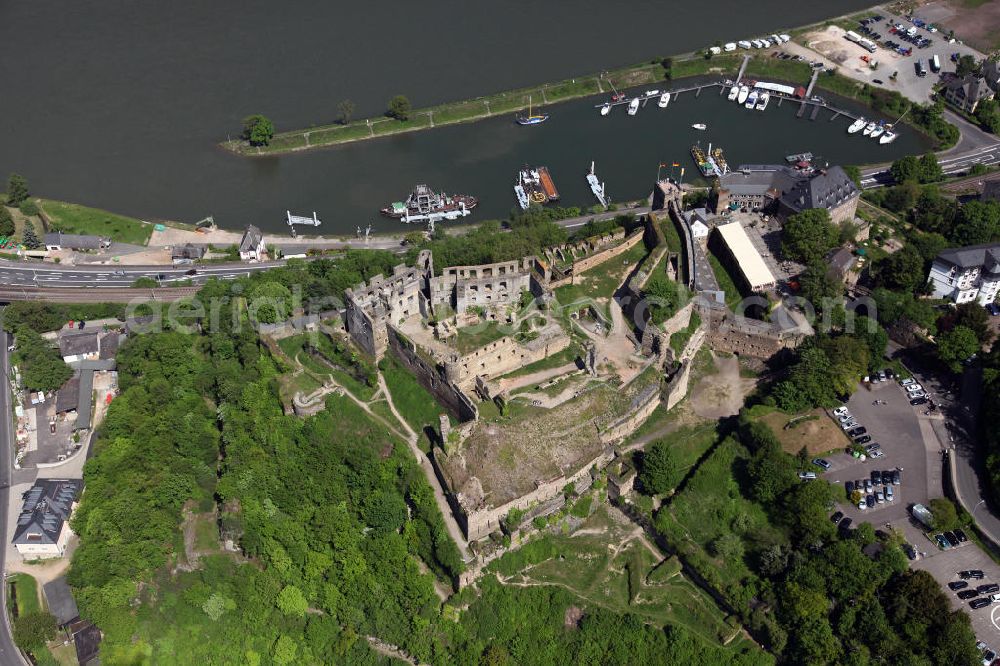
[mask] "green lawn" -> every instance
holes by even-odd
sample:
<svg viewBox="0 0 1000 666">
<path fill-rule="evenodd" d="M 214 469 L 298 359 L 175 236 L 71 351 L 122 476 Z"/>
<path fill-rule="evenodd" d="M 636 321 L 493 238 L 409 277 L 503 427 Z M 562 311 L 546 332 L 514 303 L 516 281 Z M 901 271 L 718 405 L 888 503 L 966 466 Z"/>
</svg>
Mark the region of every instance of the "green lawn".
<svg viewBox="0 0 1000 666">
<path fill-rule="evenodd" d="M 414 431 L 421 435 L 425 426 L 431 426 L 435 428 L 439 427 L 439 415 L 447 412 L 417 380 L 414 376 L 390 356 L 386 356 L 379 365 L 395 406 L 399 412 Z M 426 445 L 425 438 L 421 437 L 422 446 Z"/>
<path fill-rule="evenodd" d="M 195 548 L 200 551 L 213 551 L 219 549 L 219 534 L 217 526 L 214 519 L 214 514 L 197 516 L 195 526 Z"/>
<path fill-rule="evenodd" d="M 488 322 L 469 327 L 465 327 L 458 329 L 457 335 L 453 338 L 452 342 L 458 353 L 464 355 L 472 352 L 492 342 L 514 333 L 509 326 L 501 325 L 496 322 Z"/>
<path fill-rule="evenodd" d="M 135 219 L 99 209 L 64 202 L 42 199 L 38 199 L 37 202 L 50 221 L 50 231 L 60 231 L 67 233 L 93 235 L 108 237 L 117 242 L 144 245 L 148 242 L 154 226 Z"/>
<path fill-rule="evenodd" d="M 23 573 L 17 573 L 8 578 L 9 581 L 13 581 L 16 595 L 17 609 L 18 616 L 41 610 L 41 603 L 39 597 L 39 592 L 37 582 L 34 577 Z"/>
<path fill-rule="evenodd" d="M 734 277 L 730 273 L 713 253 L 707 252 L 709 262 L 716 277 L 720 287 L 725 294 L 726 303 L 731 309 L 743 299 Z"/>
<path fill-rule="evenodd" d="M 644 243 L 640 242 L 623 254 L 604 261 L 577 277 L 577 283 L 565 285 L 557 288 L 554 293 L 561 304 L 565 305 L 603 298 L 610 299 L 623 280 L 626 268 L 637 263 L 647 255 L 648 251 Z"/>
</svg>

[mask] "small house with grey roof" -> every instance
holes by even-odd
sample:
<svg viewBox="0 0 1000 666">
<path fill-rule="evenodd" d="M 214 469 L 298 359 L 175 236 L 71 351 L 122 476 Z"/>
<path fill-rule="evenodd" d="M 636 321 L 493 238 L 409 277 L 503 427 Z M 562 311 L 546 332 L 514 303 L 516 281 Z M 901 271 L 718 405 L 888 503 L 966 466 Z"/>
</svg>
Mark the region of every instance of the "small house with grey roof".
<svg viewBox="0 0 1000 666">
<path fill-rule="evenodd" d="M 238 248 L 241 260 L 246 261 L 259 261 L 263 259 L 266 253 L 266 248 L 261 230 L 255 226 L 249 224 L 242 238 Z"/>
<path fill-rule="evenodd" d="M 72 479 L 40 479 L 22 496 L 23 504 L 16 521 L 12 543 L 25 560 L 58 558 L 63 556 L 71 533 L 68 521 L 76 505 L 83 481 Z"/>
<path fill-rule="evenodd" d="M 995 301 L 1000 290 L 1000 243 L 944 249 L 932 263 L 928 278 L 931 283 L 934 297 L 948 299 L 957 304 L 977 301 L 984 306 Z"/>
</svg>

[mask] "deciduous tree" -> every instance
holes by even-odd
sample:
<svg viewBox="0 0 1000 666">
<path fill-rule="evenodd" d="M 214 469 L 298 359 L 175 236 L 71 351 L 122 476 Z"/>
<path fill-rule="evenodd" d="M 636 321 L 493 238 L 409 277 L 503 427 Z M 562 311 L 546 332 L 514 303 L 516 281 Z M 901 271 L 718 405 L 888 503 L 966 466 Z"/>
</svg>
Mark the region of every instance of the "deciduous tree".
<svg viewBox="0 0 1000 666">
<path fill-rule="evenodd" d="M 274 133 L 274 126 L 271 120 L 260 114 L 254 114 L 244 119 L 242 137 L 252 145 L 255 146 L 267 145 L 273 137 Z"/>
<path fill-rule="evenodd" d="M 408 98 L 403 95 L 397 95 L 389 101 L 386 115 L 401 121 L 405 121 L 409 119 L 411 108 L 411 104 Z"/>
<path fill-rule="evenodd" d="M 16 173 L 11 173 L 8 180 L 7 189 L 7 204 L 14 207 L 18 207 L 29 195 L 29 191 L 27 181 L 25 177 Z"/>
<path fill-rule="evenodd" d="M 829 212 L 825 209 L 808 209 L 789 217 L 783 228 L 782 239 L 782 251 L 791 258 L 806 264 L 811 264 L 821 262 L 827 253 L 838 244 L 839 231 L 830 219 Z"/>
<path fill-rule="evenodd" d="M 680 470 L 669 442 L 665 440 L 658 440 L 648 447 L 642 455 L 642 469 L 640 476 L 643 488 L 650 494 L 663 494 L 674 488 L 679 481 Z"/>
</svg>

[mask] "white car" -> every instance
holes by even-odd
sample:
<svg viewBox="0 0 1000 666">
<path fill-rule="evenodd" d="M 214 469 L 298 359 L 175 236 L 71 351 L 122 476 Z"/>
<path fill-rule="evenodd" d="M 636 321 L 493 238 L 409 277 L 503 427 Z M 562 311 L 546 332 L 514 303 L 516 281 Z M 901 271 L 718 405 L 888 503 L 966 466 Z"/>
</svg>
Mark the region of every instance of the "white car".
<svg viewBox="0 0 1000 666">
<path fill-rule="evenodd" d="M 894 501 L 895 497 L 895 492 L 894 494 L 893 486 L 889 485 L 885 489 L 885 496 L 886 500 L 890 502 Z"/>
<path fill-rule="evenodd" d="M 783 43 L 787 43 L 791 39 L 789 35 L 785 34 L 780 34 L 779 36 L 781 39 Z"/>
<path fill-rule="evenodd" d="M 910 399 L 923 398 L 927 397 L 927 393 L 923 390 L 911 392 L 908 396 Z"/>
<path fill-rule="evenodd" d="M 861 499 L 858 503 L 857 507 L 858 509 L 863 511 L 867 509 L 868 508 L 867 503 L 865 499 Z"/>
<path fill-rule="evenodd" d="M 874 449 L 873 451 L 869 452 L 869 456 L 872 458 L 880 458 L 880 457 L 884 456 L 884 452 L 880 449 Z"/>
<path fill-rule="evenodd" d="M 915 383 L 915 379 L 911 377 L 911 378 L 902 379 L 899 383 L 903 386 L 907 386 Z"/>
<path fill-rule="evenodd" d="M 924 390 L 920 384 L 914 383 L 906 386 L 906 391 L 911 393 Z"/>
<path fill-rule="evenodd" d="M 833 410 L 833 413 L 838 416 L 842 416 L 846 414 L 849 414 L 849 410 L 846 406 L 842 405 L 843 406 L 838 407 Z"/>
<path fill-rule="evenodd" d="M 846 422 L 841 424 L 842 429 L 846 431 L 858 427 L 858 422 L 852 419 L 852 420 Z"/>
<path fill-rule="evenodd" d="M 845 423 L 853 419 L 854 418 L 849 412 L 839 416 L 839 420 L 841 423 Z"/>
</svg>

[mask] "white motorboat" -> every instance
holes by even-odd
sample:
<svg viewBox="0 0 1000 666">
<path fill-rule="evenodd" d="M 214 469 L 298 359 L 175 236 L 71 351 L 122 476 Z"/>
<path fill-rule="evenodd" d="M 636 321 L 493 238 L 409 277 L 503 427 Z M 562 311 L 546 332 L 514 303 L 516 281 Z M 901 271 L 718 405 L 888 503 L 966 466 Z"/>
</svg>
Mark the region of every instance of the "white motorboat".
<svg viewBox="0 0 1000 666">
<path fill-rule="evenodd" d="M 612 107 L 609 103 L 605 103 L 601 108 L 600 112 L 602 116 L 604 116 L 608 115 Z"/>
<path fill-rule="evenodd" d="M 758 96 L 758 91 L 754 90 L 749 93 L 749 95 L 745 104 L 745 108 L 749 109 L 753 109 L 756 104 Z"/>
<path fill-rule="evenodd" d="M 660 91 L 657 89 L 653 89 L 655 90 L 650 90 L 645 92 L 645 96 L 648 97 L 652 97 L 656 96 L 660 94 Z"/>
<path fill-rule="evenodd" d="M 884 133 L 879 139 L 879 144 L 889 144 L 897 138 L 897 134 L 891 130 L 887 129 Z"/>
<path fill-rule="evenodd" d="M 885 130 L 885 126 L 880 124 L 875 128 L 869 136 L 873 139 L 877 139 L 883 134 Z"/>
<path fill-rule="evenodd" d="M 628 115 L 632 116 L 636 115 L 639 108 L 640 100 L 639 98 L 633 98 L 630 102 L 628 108 L 628 112 L 627 110 Z"/>
<path fill-rule="evenodd" d="M 767 107 L 770 97 L 769 92 L 764 92 L 759 95 L 758 101 L 755 108 L 760 111 L 764 111 Z"/>
<path fill-rule="evenodd" d="M 703 131 L 707 129 L 707 125 L 703 123 L 697 123 L 692 125 L 692 129 L 693 128 L 697 130 Z"/>
<path fill-rule="evenodd" d="M 737 103 L 742 104 L 746 102 L 747 98 L 750 93 L 750 88 L 744 85 L 740 87 L 739 93 L 737 99 Z"/>
<path fill-rule="evenodd" d="M 739 85 L 733 85 L 730 90 L 728 97 L 728 101 L 735 101 L 739 93 L 740 88 Z"/>
<path fill-rule="evenodd" d="M 874 121 L 867 124 L 862 132 L 864 136 L 870 136 L 877 126 L 877 125 Z"/>
<path fill-rule="evenodd" d="M 856 133 L 864 128 L 867 122 L 864 117 L 859 118 L 853 123 L 848 127 L 847 131 L 850 135 Z"/>
<path fill-rule="evenodd" d="M 665 108 L 668 106 L 670 99 L 670 93 L 665 91 L 661 96 L 658 102 L 658 108 Z"/>
<path fill-rule="evenodd" d="M 596 175 L 594 162 L 592 161 L 591 167 L 586 177 L 587 182 L 601 206 L 607 208 L 608 202 L 604 183 L 600 182 Z"/>
<path fill-rule="evenodd" d="M 526 210 L 529 208 L 530 204 L 528 196 L 522 184 L 520 182 L 514 186 L 514 190 L 519 206 L 522 210 Z"/>
</svg>

